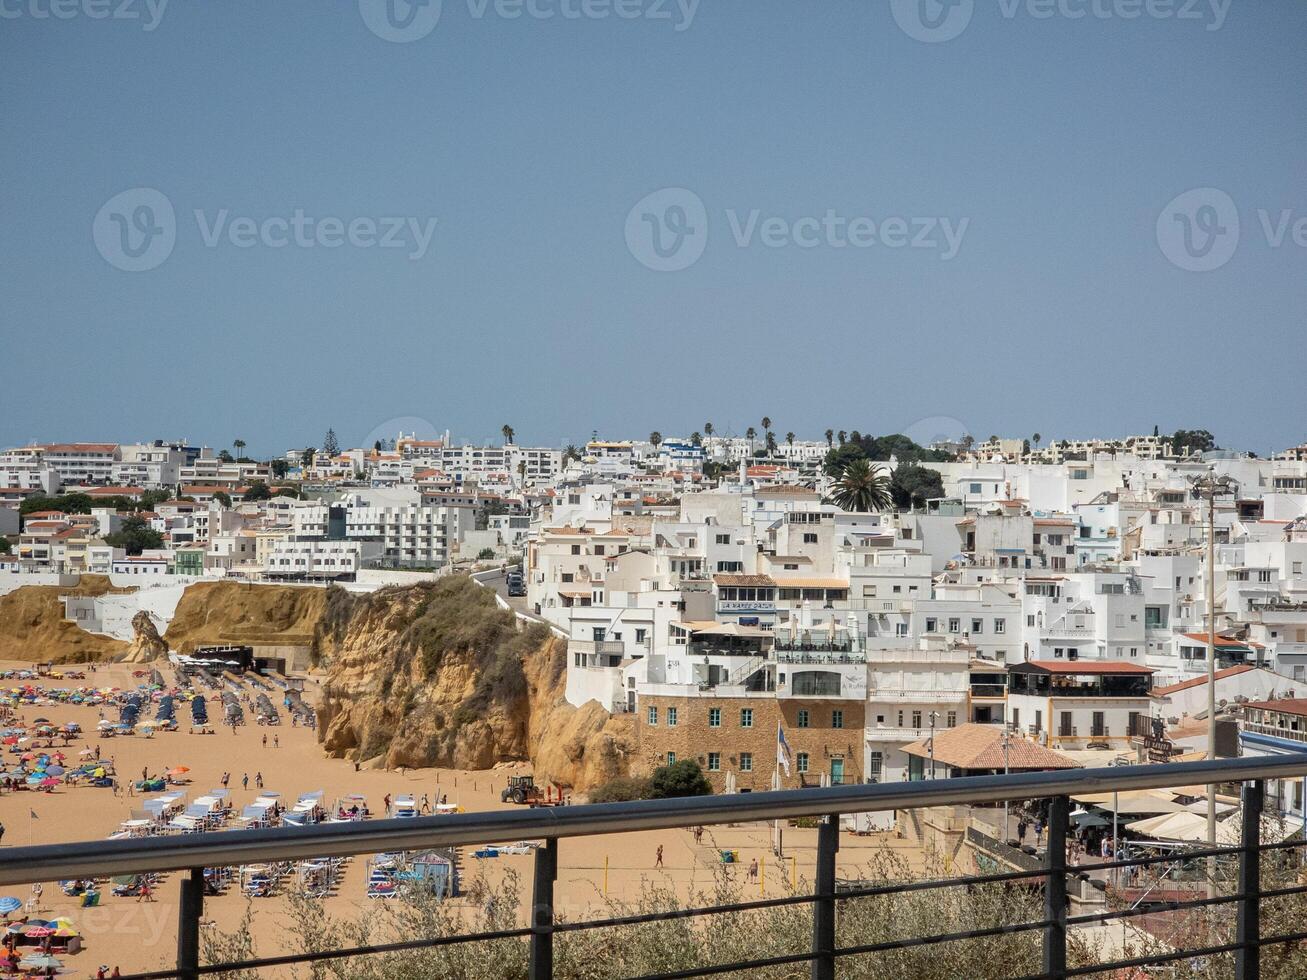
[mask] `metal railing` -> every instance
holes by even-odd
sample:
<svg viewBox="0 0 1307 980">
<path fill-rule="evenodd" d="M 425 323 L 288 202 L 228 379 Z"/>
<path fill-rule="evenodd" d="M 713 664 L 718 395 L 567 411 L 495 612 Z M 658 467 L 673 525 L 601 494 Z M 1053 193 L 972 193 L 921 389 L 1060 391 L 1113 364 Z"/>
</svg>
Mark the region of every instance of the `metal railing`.
<svg viewBox="0 0 1307 980">
<path fill-rule="evenodd" d="M 656 976 L 664 980 L 808 963 L 814 980 L 833 980 L 840 958 L 1033 930 L 1042 933 L 1042 970 L 1035 976 L 1052 980 L 1232 953 L 1238 980 L 1258 978 L 1261 948 L 1307 941 L 1307 930 L 1265 937 L 1260 932 L 1260 900 L 1307 894 L 1307 885 L 1264 889 L 1259 877 L 1259 857 L 1264 851 L 1306 846 L 1299 840 L 1268 844 L 1260 842 L 1265 781 L 1307 776 L 1307 754 L 1178 764 L 1031 773 L 535 809 L 152 838 L 102 841 L 8 849 L 0 860 L 0 885 L 182 870 L 175 969 L 126 975 L 124 980 L 197 979 L 211 974 L 504 939 L 527 940 L 531 980 L 552 978 L 554 936 L 584 930 L 808 904 L 813 908 L 811 945 L 779 956 L 705 965 Z M 492 843 L 502 840 L 537 839 L 529 926 L 211 964 L 199 963 L 205 868 Z M 1235 893 L 1167 904 L 1167 910 L 1235 905 L 1235 941 L 1109 962 L 1067 966 L 1068 929 L 1144 914 L 1134 907 L 1069 916 L 1068 875 L 1173 862 L 1174 855 L 1068 866 L 1065 849 L 1070 795 L 1243 782 L 1240 844 L 1186 851 L 1185 859 L 1232 856 L 1239 860 Z M 583 921 L 556 921 L 554 891 L 561 838 L 802 817 L 820 816 L 813 893 Z M 1007 872 L 898 883 L 836 887 L 839 814 L 1003 802 L 1011 800 L 1048 800 L 1046 855 L 1040 865 Z M 852 946 L 836 944 L 837 905 L 857 898 L 988 884 L 1044 886 L 1042 920 Z"/>
</svg>

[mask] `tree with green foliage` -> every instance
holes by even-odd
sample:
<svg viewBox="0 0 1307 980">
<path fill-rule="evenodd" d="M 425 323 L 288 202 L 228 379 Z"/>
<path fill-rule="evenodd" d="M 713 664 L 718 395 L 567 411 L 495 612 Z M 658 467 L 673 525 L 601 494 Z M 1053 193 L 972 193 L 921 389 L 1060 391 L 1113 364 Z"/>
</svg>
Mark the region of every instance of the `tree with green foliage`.
<svg viewBox="0 0 1307 980">
<path fill-rule="evenodd" d="M 839 430 L 837 434 L 839 444 L 844 445 L 847 440 L 847 432 L 844 430 Z"/>
<path fill-rule="evenodd" d="M 514 443 L 515 431 L 512 426 L 511 426 L 506 423 L 501 427 L 501 432 L 505 445 L 510 445 Z"/>
<path fill-rule="evenodd" d="M 754 452 L 754 441 L 756 438 L 756 430 L 751 426 L 747 428 L 745 435 L 750 444 L 750 456 L 752 456 Z"/>
<path fill-rule="evenodd" d="M 660 432 L 655 430 L 656 431 L 651 432 L 648 440 L 655 450 L 656 451 L 663 440 L 663 436 Z"/>
<path fill-rule="evenodd" d="M 777 440 L 774 432 L 769 429 L 766 433 L 765 446 L 768 457 L 776 455 L 777 445 Z"/>
<path fill-rule="evenodd" d="M 796 437 L 794 432 L 790 431 L 785 434 L 785 440 L 792 453 L 794 443 Z"/>
<path fill-rule="evenodd" d="M 12 545 L 8 538 L 4 536 L 0 536 L 0 554 L 8 555 L 12 553 Z"/>
<path fill-rule="evenodd" d="M 1217 448 L 1213 435 L 1205 429 L 1193 430 L 1178 429 L 1171 438 L 1173 452 L 1178 454 L 1201 453 L 1211 451 Z"/>
<path fill-rule="evenodd" d="M 273 495 L 267 483 L 261 480 L 253 480 L 248 486 L 242 498 L 245 501 L 261 501 L 270 499 Z"/>
<path fill-rule="evenodd" d="M 713 423 L 710 421 L 706 421 L 703 425 L 703 432 L 706 438 L 710 440 L 715 430 Z"/>
<path fill-rule="evenodd" d="M 224 449 L 218 453 L 218 461 L 225 463 L 230 463 L 236 460 L 228 450 Z"/>
<path fill-rule="evenodd" d="M 236 438 L 233 442 L 233 447 L 235 450 L 235 455 L 238 459 L 242 457 L 242 452 L 246 446 L 246 442 L 240 438 Z"/>
<path fill-rule="evenodd" d="M 150 526 L 143 517 L 132 515 L 124 519 L 119 531 L 105 536 L 105 542 L 115 548 L 123 548 L 129 556 L 139 556 L 145 549 L 157 549 L 163 546 L 163 535 Z"/>
<path fill-rule="evenodd" d="M 712 786 L 696 762 L 692 760 L 679 760 L 673 763 L 656 768 L 650 778 L 650 797 L 654 799 L 712 795 Z"/>
<path fill-rule="evenodd" d="M 52 497 L 44 495 L 36 495 L 23 500 L 19 506 L 20 517 L 32 513 L 47 511 L 59 511 L 65 514 L 89 514 L 92 506 L 98 505 L 88 494 L 74 492 Z"/>
<path fill-rule="evenodd" d="M 339 454 L 340 450 L 337 437 L 333 429 L 329 428 L 324 436 L 323 445 L 322 449 L 325 454 L 333 458 Z"/>
<path fill-rule="evenodd" d="M 289 463 L 283 458 L 278 458 L 270 461 L 269 465 L 272 476 L 276 479 L 284 479 L 289 469 Z"/>
<path fill-rule="evenodd" d="M 300 455 L 301 468 L 307 469 L 313 466 L 317 451 L 315 447 L 310 447 L 303 450 Z"/>
<path fill-rule="evenodd" d="M 479 551 L 477 556 L 478 560 L 492 560 L 496 557 L 494 549 L 486 546 Z"/>
<path fill-rule="evenodd" d="M 856 459 L 848 464 L 832 489 L 832 501 L 844 511 L 863 513 L 888 509 L 891 505 L 890 480 L 882 467 L 874 465 L 866 459 Z"/>
<path fill-rule="evenodd" d="M 823 463 L 823 470 L 826 475 L 837 478 L 842 476 L 848 465 L 856 460 L 866 460 L 866 455 L 860 446 L 853 443 L 842 442 L 839 446 L 828 450 Z"/>
<path fill-rule="evenodd" d="M 701 432 L 696 431 L 691 434 L 690 440 L 692 445 L 696 447 L 702 447 L 703 439 Z"/>
<path fill-rule="evenodd" d="M 942 478 L 938 471 L 912 463 L 898 465 L 892 476 L 890 489 L 894 505 L 901 509 L 911 509 L 925 506 L 928 500 L 944 498 L 945 494 Z"/>
<path fill-rule="evenodd" d="M 212 499 L 223 507 L 229 509 L 232 507 L 232 499 L 226 492 L 221 490 L 215 492 Z"/>
<path fill-rule="evenodd" d="M 828 449 L 833 447 L 834 433 L 834 429 L 827 428 L 824 434 L 828 445 Z"/>
</svg>

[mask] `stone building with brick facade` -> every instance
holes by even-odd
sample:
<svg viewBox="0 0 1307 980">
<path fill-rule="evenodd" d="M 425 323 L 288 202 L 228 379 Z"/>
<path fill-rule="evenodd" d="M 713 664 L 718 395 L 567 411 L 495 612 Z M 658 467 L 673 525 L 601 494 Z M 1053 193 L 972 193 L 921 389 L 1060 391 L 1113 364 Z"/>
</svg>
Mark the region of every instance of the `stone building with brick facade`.
<svg viewBox="0 0 1307 980">
<path fill-rule="evenodd" d="M 864 782 L 864 699 L 777 697 L 773 695 L 723 696 L 707 690 L 700 696 L 641 695 L 636 716 L 637 752 L 650 768 L 685 759 L 697 761 L 717 793 L 725 790 L 728 773 L 734 773 L 737 791 L 771 790 L 773 775 L 777 768 L 777 724 L 783 728 L 791 759 L 789 776 L 781 767 L 780 786 L 785 789 L 820 785 L 824 774 L 832 784 Z"/>
</svg>

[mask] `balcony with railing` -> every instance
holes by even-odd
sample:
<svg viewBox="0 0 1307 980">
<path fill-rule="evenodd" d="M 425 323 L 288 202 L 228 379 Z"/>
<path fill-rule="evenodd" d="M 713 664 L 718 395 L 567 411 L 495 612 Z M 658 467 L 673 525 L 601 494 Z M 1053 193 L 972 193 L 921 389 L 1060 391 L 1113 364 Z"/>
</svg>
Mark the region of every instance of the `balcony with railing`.
<svg viewBox="0 0 1307 980">
<path fill-rule="evenodd" d="M 1302 779 L 1307 767 L 1303 757 L 1277 757 L 855 785 L 538 809 L 526 808 L 296 827 L 8 848 L 0 865 L 0 885 L 8 889 L 34 882 L 143 875 L 179 877 L 176 954 L 167 968 L 123 974 L 125 980 L 255 975 L 252 971 L 304 967 L 315 975 L 352 975 L 347 960 L 366 956 L 375 976 L 468 976 L 468 963 L 494 963 L 483 975 L 536 979 L 634 975 L 648 980 L 738 974 L 834 979 L 875 965 L 887 976 L 923 976 L 946 955 L 956 964 L 951 974 L 1023 979 L 1167 974 L 1176 965 L 1188 976 L 1255 978 L 1307 975 L 1304 885 L 1294 869 L 1306 844 L 1296 836 L 1266 838 L 1275 822 L 1263 816 L 1266 781 Z M 395 915 L 384 939 L 349 928 L 292 939 L 285 947 L 259 956 L 246 944 L 202 942 L 207 870 L 474 847 L 505 841 L 533 841 L 533 874 L 519 906 L 478 914 Z M 584 857 L 569 848 L 573 838 L 610 834 L 617 848 L 649 845 L 635 833 L 781 821 L 813 821 L 815 829 L 804 858 L 812 877 L 793 877 L 767 892 L 765 872 L 749 889 L 648 904 L 560 910 L 559 872 Z M 1048 819 L 1037 848 L 1017 848 L 993 827 L 974 820 L 951 827 L 987 857 L 978 874 L 956 874 L 961 863 L 901 877 L 867 879 L 857 854 L 841 859 L 840 814 L 1017 803 L 1035 803 Z M 1071 796 L 1210 784 L 1241 785 L 1239 810 L 1224 821 L 1217 842 L 1171 846 L 1162 853 L 1127 849 L 1113 858 L 1068 862 Z M 1152 876 L 1164 887 L 1176 872 L 1204 875 L 1205 889 L 1161 891 L 1149 901 L 1103 901 L 1091 894 L 1134 875 Z M 1104 924 L 1162 926 L 1164 942 L 1102 943 Z M 905 914 L 928 891 L 930 915 Z M 597 949 L 612 959 L 596 966 Z"/>
</svg>

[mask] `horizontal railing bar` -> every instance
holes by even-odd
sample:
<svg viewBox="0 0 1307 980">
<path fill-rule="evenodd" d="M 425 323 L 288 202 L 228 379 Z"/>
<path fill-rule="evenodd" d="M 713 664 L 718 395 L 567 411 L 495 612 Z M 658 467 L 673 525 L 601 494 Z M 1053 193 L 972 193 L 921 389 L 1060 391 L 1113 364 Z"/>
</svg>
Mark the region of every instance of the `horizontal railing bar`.
<svg viewBox="0 0 1307 980">
<path fill-rule="evenodd" d="M 837 948 L 833 953 L 837 956 L 862 955 L 899 949 L 915 946 L 930 945 L 1016 933 L 1046 928 L 1053 924 L 1050 920 L 1040 920 L 990 927 L 969 931 L 934 935 L 926 937 L 914 937 L 849 947 Z"/>
<path fill-rule="evenodd" d="M 1307 939 L 1307 930 L 1293 933 L 1283 934 L 1270 937 L 1263 937 L 1257 940 L 1257 945 L 1262 947 L 1301 941 Z"/>
<path fill-rule="evenodd" d="M 1138 916 L 1229 904 L 1244 900 L 1247 896 L 1243 894 L 1167 902 L 1155 902 L 1148 906 L 1143 905 L 1100 913 L 1088 913 L 1067 918 L 1068 927 L 1109 921 Z"/>
<path fill-rule="evenodd" d="M 716 914 L 735 913 L 814 903 L 818 898 L 810 894 L 805 894 L 714 906 L 696 907 L 664 912 L 644 913 L 579 922 L 557 922 L 553 927 L 554 933 L 577 932 L 600 928 L 608 928 Z"/>
<path fill-rule="evenodd" d="M 1164 963 L 1194 957 L 1216 955 L 1235 951 L 1241 947 L 1238 943 L 1219 945 L 1131 959 L 1114 961 L 1108 963 L 1068 968 L 1065 975 L 1069 977 L 1089 975 L 1132 967 Z M 1046 976 L 1042 974 L 1021 976 L 1015 980 L 1047 980 Z"/>
<path fill-rule="evenodd" d="M 690 978 L 715 975 L 771 966 L 780 966 L 811 961 L 814 957 L 812 953 L 808 952 L 748 961 L 719 964 L 663 973 L 642 975 L 632 980 L 686 980 Z"/>
<path fill-rule="evenodd" d="M 1171 852 L 1167 855 L 1090 864 L 1068 865 L 1068 873 L 1106 870 L 1174 863 L 1181 860 L 1188 861 L 1207 857 L 1236 856 L 1243 850 L 1240 845 L 1206 848 Z"/>
<path fill-rule="evenodd" d="M 743 794 L 473 813 L 244 831 L 211 832 L 172 838 L 145 838 L 12 848 L 0 860 L 0 886 L 36 881 L 184 869 L 488 843 L 504 840 L 573 837 L 829 814 L 984 803 L 1112 791 L 1125 792 L 1164 787 L 1300 777 L 1307 774 L 1307 756 L 1289 756 L 957 778 L 889 784 L 864 784 Z"/>
</svg>

